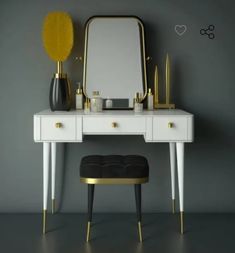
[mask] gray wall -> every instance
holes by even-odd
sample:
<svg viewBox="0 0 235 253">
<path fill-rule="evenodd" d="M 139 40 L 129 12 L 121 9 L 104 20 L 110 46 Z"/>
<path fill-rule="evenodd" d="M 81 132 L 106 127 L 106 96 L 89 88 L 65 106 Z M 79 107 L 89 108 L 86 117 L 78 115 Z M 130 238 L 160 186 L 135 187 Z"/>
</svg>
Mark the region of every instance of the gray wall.
<svg viewBox="0 0 235 253">
<path fill-rule="evenodd" d="M 235 102 L 234 61 L 235 51 L 234 20 L 234 1 L 204 0 L 193 1 L 183 0 L 121 0 L 74 0 L 68 1 L 58 0 L 54 1 L 42 0 L 38 1 L 26 0 L 0 0 L 0 54 L 1 58 L 0 69 L 0 212 L 40 212 L 42 207 L 42 145 L 33 143 L 33 113 L 49 107 L 48 98 L 50 79 L 55 68 L 54 64 L 48 58 L 42 46 L 41 33 L 43 18 L 49 11 L 60 10 L 69 12 L 73 18 L 75 27 L 75 47 L 65 67 L 73 82 L 82 79 L 82 65 L 74 60 L 76 55 L 82 55 L 83 47 L 83 25 L 91 15 L 137 15 L 145 22 L 147 51 L 154 59 L 149 66 L 149 84 L 152 85 L 153 67 L 155 63 L 159 63 L 161 74 L 164 72 L 163 63 L 166 52 L 172 57 L 172 75 L 173 99 L 177 106 L 195 114 L 195 142 L 186 146 L 185 175 L 185 209 L 189 212 L 233 212 L 235 208 Z M 65 149 L 64 172 L 59 166 L 58 179 L 63 175 L 64 181 L 62 195 L 61 212 L 84 212 L 86 208 L 86 186 L 80 184 L 78 178 L 78 165 L 82 155 L 98 153 L 102 154 L 117 153 L 123 154 L 132 153 L 145 155 L 149 159 L 150 167 L 150 183 L 143 186 L 143 210 L 149 212 L 167 212 L 171 211 L 169 157 L 167 144 L 145 144 L 142 137 L 86 137 L 84 144 L 66 144 Z M 95 210 L 107 212 L 134 211 L 134 202 L 133 189 L 128 186 L 99 186 L 96 192 Z M 199 34 L 199 30 L 210 24 L 216 25 L 216 39 L 210 40 Z M 174 31 L 175 24 L 187 24 L 188 30 L 183 37 L 178 37 Z M 159 76 L 162 82 L 163 76 Z"/>
</svg>

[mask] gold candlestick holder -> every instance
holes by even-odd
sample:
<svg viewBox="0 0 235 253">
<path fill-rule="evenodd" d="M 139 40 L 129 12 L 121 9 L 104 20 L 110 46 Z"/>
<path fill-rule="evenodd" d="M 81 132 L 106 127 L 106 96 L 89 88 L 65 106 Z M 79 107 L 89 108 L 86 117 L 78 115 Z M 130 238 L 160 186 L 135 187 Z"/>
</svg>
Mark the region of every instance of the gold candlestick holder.
<svg viewBox="0 0 235 253">
<path fill-rule="evenodd" d="M 175 108 L 175 104 L 170 103 L 170 62 L 168 53 L 166 57 L 165 72 L 165 92 L 166 94 L 165 103 L 160 103 L 159 100 L 159 82 L 158 73 L 158 69 L 157 65 L 155 65 L 154 80 L 154 108 L 157 109 L 173 109 Z"/>
</svg>

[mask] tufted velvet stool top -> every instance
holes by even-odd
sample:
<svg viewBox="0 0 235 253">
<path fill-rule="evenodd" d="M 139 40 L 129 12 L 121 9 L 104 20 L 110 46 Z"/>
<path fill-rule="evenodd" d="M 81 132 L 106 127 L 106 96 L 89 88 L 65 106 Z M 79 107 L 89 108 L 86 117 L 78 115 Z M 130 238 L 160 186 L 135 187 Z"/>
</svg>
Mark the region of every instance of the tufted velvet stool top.
<svg viewBox="0 0 235 253">
<path fill-rule="evenodd" d="M 94 194 L 94 188 L 95 184 L 133 184 L 135 187 L 135 191 L 137 214 L 138 227 L 139 235 L 139 239 L 142 243 L 141 216 L 141 184 L 148 182 L 149 172 L 148 160 L 144 157 L 139 155 L 108 155 L 104 156 L 100 155 L 90 155 L 82 158 L 80 166 L 80 182 L 88 184 L 88 216 L 87 231 L 86 240 L 88 243 L 90 236 L 90 228 L 92 220 L 92 214 Z"/>
<path fill-rule="evenodd" d="M 149 173 L 149 168 L 147 159 L 145 157 L 138 155 L 128 155 L 124 156 L 120 155 L 109 155 L 105 156 L 97 155 L 89 155 L 91 156 L 86 156 L 82 158 L 80 168 L 80 175 L 81 179 L 84 178 L 88 178 L 95 179 L 93 178 L 101 179 L 143 179 L 147 180 Z M 105 183 L 105 180 L 97 180 L 97 182 L 101 182 Z M 122 182 L 124 183 L 126 181 L 120 180 L 116 180 Z M 112 182 L 116 181 L 112 180 Z M 141 180 L 137 180 L 138 182 Z M 80 180 L 83 181 L 85 180 Z"/>
</svg>

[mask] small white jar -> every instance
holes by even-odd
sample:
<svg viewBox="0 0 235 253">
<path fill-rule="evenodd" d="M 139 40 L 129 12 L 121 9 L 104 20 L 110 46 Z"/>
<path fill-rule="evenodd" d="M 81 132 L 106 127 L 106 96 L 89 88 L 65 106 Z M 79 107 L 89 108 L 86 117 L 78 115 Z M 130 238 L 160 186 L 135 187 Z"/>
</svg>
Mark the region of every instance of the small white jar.
<svg viewBox="0 0 235 253">
<path fill-rule="evenodd" d="M 105 102 L 105 107 L 108 108 L 112 108 L 113 106 L 113 101 L 109 98 L 107 98 Z"/>
<path fill-rule="evenodd" d="M 137 113 L 142 113 L 143 111 L 143 104 L 141 103 L 135 102 L 134 105 L 134 112 Z"/>
<path fill-rule="evenodd" d="M 91 104 L 91 112 L 102 112 L 103 106 L 103 100 L 100 96 L 99 91 L 93 91 L 93 97 L 92 97 L 90 102 Z"/>
</svg>

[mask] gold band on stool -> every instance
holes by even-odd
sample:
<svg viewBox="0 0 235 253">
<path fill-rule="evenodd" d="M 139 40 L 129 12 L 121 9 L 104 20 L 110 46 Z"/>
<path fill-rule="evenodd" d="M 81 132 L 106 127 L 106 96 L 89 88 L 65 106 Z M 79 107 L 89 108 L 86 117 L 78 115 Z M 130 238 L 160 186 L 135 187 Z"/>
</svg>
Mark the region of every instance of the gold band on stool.
<svg viewBox="0 0 235 253">
<path fill-rule="evenodd" d="M 175 214 L 175 199 L 172 199 L 172 213 Z"/>
<path fill-rule="evenodd" d="M 47 210 L 43 210 L 43 234 L 47 233 L 46 232 L 46 218 Z"/>
<path fill-rule="evenodd" d="M 184 232 L 184 223 L 183 216 L 183 212 L 184 211 L 180 212 L 180 233 L 183 234 Z"/>
<path fill-rule="evenodd" d="M 124 184 L 142 184 L 148 182 L 148 177 L 140 178 L 88 178 L 80 177 L 80 181 L 81 183 L 90 184 Z"/>
<path fill-rule="evenodd" d="M 89 242 L 90 236 L 90 228 L 91 224 L 90 220 L 87 224 L 87 229 L 86 242 Z"/>
<path fill-rule="evenodd" d="M 55 212 L 55 199 L 52 199 L 52 214 L 56 213 Z"/>
<path fill-rule="evenodd" d="M 141 242 L 143 241 L 142 236 L 142 232 L 141 223 L 139 220 L 138 225 L 139 239 L 140 243 Z"/>
</svg>

